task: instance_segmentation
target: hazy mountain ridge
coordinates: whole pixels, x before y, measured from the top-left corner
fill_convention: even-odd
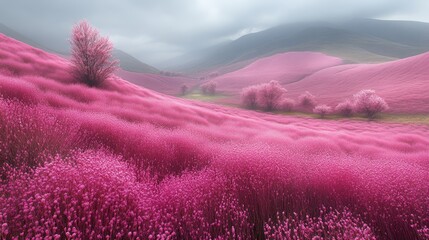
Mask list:
[[[131,55],[119,49],[115,48],[113,51],[113,57],[120,61],[120,67],[125,70],[134,72],[149,73],[159,73],[160,71],[154,67],[142,62]],[[69,46],[65,45],[60,48],[62,49],[56,48],[57,49],[52,49],[31,39],[31,37],[28,37],[0,23],[0,32],[8,36],[25,43],[37,48],[39,48],[49,52],[58,54],[62,56],[68,56],[70,51]]]
[[[271,28],[260,32],[248,34],[222,46],[215,46],[208,50],[197,59],[172,69],[188,72],[206,71],[239,62],[271,55],[277,53],[291,51],[318,51],[341,58],[348,62],[359,63],[368,63],[383,62],[415,55],[429,51],[429,23],[364,19],[359,19],[340,23],[299,23],[287,24]]]

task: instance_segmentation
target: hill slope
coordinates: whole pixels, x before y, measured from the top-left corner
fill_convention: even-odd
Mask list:
[[[290,52],[286,53],[278,54],[272,56],[259,59],[236,71],[225,74],[213,79],[217,84],[219,90],[225,92],[232,93],[236,93],[245,87],[256,84],[263,83],[273,80],[277,80],[282,84],[286,84],[297,81],[319,70],[329,67],[341,64],[342,60],[337,58],[325,55],[321,53],[307,52]]]
[[[100,88],[91,88],[76,82],[68,73],[66,60],[0,35],[0,149],[0,211],[1,237],[8,239],[18,236],[25,238],[47,237],[92,239],[97,237],[150,239],[155,236],[184,239],[216,238],[223,239],[234,237],[246,239],[271,238],[285,238],[285,228],[305,237],[388,239],[424,238],[429,222],[427,215],[429,208],[429,128],[424,126],[346,121],[330,121],[265,114],[190,101],[167,96],[142,88],[116,77],[109,78]],[[288,225],[287,219],[293,219],[300,225]]]
[[[373,89],[389,103],[392,112],[423,113],[429,113],[429,72],[428,68],[429,62],[429,53],[385,63],[373,64],[348,64],[342,65],[340,59],[319,53],[303,52],[289,52],[260,59],[241,69],[220,76],[212,80],[218,83],[219,90],[231,94],[229,98],[219,100],[220,102],[238,104],[241,90],[247,86],[267,82],[271,80],[277,80],[288,90],[287,97],[296,98],[305,91],[309,91],[318,97],[320,103],[335,105],[344,99],[363,89]]]
[[[154,67],[142,62],[131,55],[121,50],[115,48],[112,53],[113,57],[119,60],[120,62],[120,67],[125,70],[128,71],[140,73],[145,73],[156,74],[160,73],[160,71]]]
[[[126,80],[130,82],[139,86],[153,90],[162,93],[172,95],[177,95],[181,94],[181,88],[184,83],[188,88],[191,88],[198,83],[195,79],[183,76],[167,76],[158,74],[144,73],[139,73],[122,70],[119,70],[116,74]]]
[[[373,89],[388,101],[392,111],[397,112],[418,112],[429,113],[429,74],[429,52],[421,55],[386,63],[378,64],[360,64],[336,66],[319,71],[305,78],[298,82],[292,83],[286,86],[292,96],[296,97],[299,92],[306,91],[310,91],[319,97],[321,101],[331,104],[336,104],[339,100],[350,96],[362,89]]]
[[[120,61],[120,67],[125,70],[134,72],[149,73],[155,74],[161,72],[154,67],[142,62],[129,54],[121,50],[115,48],[113,51],[113,56]],[[60,44],[61,48],[52,49],[27,37],[0,23],[0,32],[8,36],[30,45],[34,47],[42,49],[46,51],[58,54],[61,56],[68,56],[69,52],[69,47],[64,40],[64,44]]]
[[[429,50],[429,23],[357,19],[352,21],[337,23],[302,23],[288,24],[272,28],[259,32],[246,35],[234,41],[207,49],[199,53],[199,57],[181,66],[176,66],[177,69],[191,72],[204,71],[247,60],[271,55],[277,53],[291,51],[316,51],[339,57],[349,62],[364,63],[382,62],[412,56]],[[183,60],[177,62],[187,62]]]

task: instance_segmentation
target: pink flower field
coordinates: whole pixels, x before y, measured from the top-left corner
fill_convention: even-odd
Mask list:
[[[333,120],[269,114],[172,97],[136,85],[116,76],[110,77],[97,89],[76,82],[69,73],[70,65],[68,61],[0,34],[0,239],[429,239],[429,127],[425,125],[392,123],[345,119]],[[338,75],[366,68],[369,74],[377,67],[387,72],[390,67],[428,58],[422,55],[383,65],[355,66]],[[317,74],[342,68],[338,59],[316,53],[317,58],[331,58],[323,67],[331,67]],[[393,108],[403,106],[387,97],[394,93],[376,89]],[[306,82],[315,82],[319,75],[309,76]],[[320,64],[310,64],[307,69],[320,69]],[[302,75],[308,72],[305,68],[294,74]],[[178,79],[177,90],[186,81]],[[405,66],[397,71],[413,71]],[[305,87],[317,95],[322,93]]]
[[[191,86],[196,84],[195,83],[194,79],[188,77],[182,76],[165,76],[156,74],[144,73],[139,73],[127,71],[121,69],[116,73],[121,77],[122,77],[128,81],[135,84],[140,86],[144,86],[152,90],[163,93],[173,95],[178,95],[181,93],[180,88],[183,84],[187,84]]]
[[[239,103],[240,91],[244,88],[257,84],[266,83],[272,80],[278,80],[288,91],[287,98],[297,99],[303,93],[308,91],[315,95],[321,103],[333,106],[338,104],[344,99],[349,98],[362,89],[373,89],[382,97],[388,101],[391,107],[389,111],[396,113],[429,113],[429,69],[429,52],[419,55],[395,61],[377,64],[342,64],[341,59],[314,52],[288,52],[259,59],[241,69],[216,77],[213,81],[218,83],[219,90],[229,96],[218,101],[222,103]]]
[[[260,83],[267,79],[270,80],[277,80],[282,84],[286,84],[294,82],[322,69],[342,64],[342,59],[334,57],[328,56],[324,54],[315,52],[287,52],[259,59],[253,62],[241,69],[220,76],[216,78],[220,89],[226,92],[233,93],[240,90],[244,87],[251,85]]]

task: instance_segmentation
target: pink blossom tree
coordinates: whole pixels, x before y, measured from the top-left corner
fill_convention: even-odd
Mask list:
[[[217,86],[215,82],[209,81],[211,82],[204,83],[206,84],[201,85],[201,90],[203,94],[210,95],[214,95],[216,91],[216,86]]]
[[[80,81],[90,86],[98,86],[108,78],[118,67],[118,61],[112,59],[112,51],[113,47],[111,42],[105,37],[100,36],[98,30],[90,26],[87,21],[81,21],[73,27],[70,43],[71,43],[71,52],[72,74]]]
[[[319,114],[321,118],[323,118],[328,114],[332,112],[332,108],[331,107],[324,104],[316,106],[313,110],[313,113],[318,114]]]
[[[293,99],[287,98],[283,98],[280,102],[278,108],[278,110],[289,112],[293,110],[295,106],[295,101]]]
[[[271,111],[277,109],[278,106],[283,96],[287,91],[286,89],[282,87],[278,81],[272,80],[268,83],[267,83],[259,85],[258,89],[257,100],[258,106],[267,111]]]
[[[384,111],[388,109],[388,106],[384,99],[377,95],[376,95],[374,90],[362,90],[353,96],[355,105],[355,111],[359,113],[365,114],[367,118],[371,119],[375,118],[377,114]]]
[[[351,117],[353,114],[354,109],[354,105],[352,101],[348,99],[346,99],[346,100],[338,104],[335,108],[335,112],[339,113],[340,114],[345,117]]]
[[[241,95],[242,104],[246,107],[252,109],[253,109],[257,107],[257,102],[258,86],[257,86],[253,85],[255,86],[250,86],[243,89]]]
[[[301,94],[298,98],[298,104],[301,106],[305,108],[313,108],[316,104],[317,103],[314,94],[313,96],[310,92],[306,91],[305,93]]]

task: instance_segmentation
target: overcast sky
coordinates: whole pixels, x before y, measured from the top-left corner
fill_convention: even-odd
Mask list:
[[[130,53],[146,63],[157,65],[164,60],[181,54],[190,50],[203,47],[230,39],[234,39],[246,33],[257,31],[288,22],[315,20],[330,18],[370,18],[408,20],[412,20],[429,22],[429,0],[298,0],[294,1],[282,0],[132,0],[26,0],[0,0],[0,22],[20,33],[29,37],[43,45],[47,45],[55,49],[67,44],[72,25],[82,19],[86,19],[104,35],[108,35],[116,47]]]

